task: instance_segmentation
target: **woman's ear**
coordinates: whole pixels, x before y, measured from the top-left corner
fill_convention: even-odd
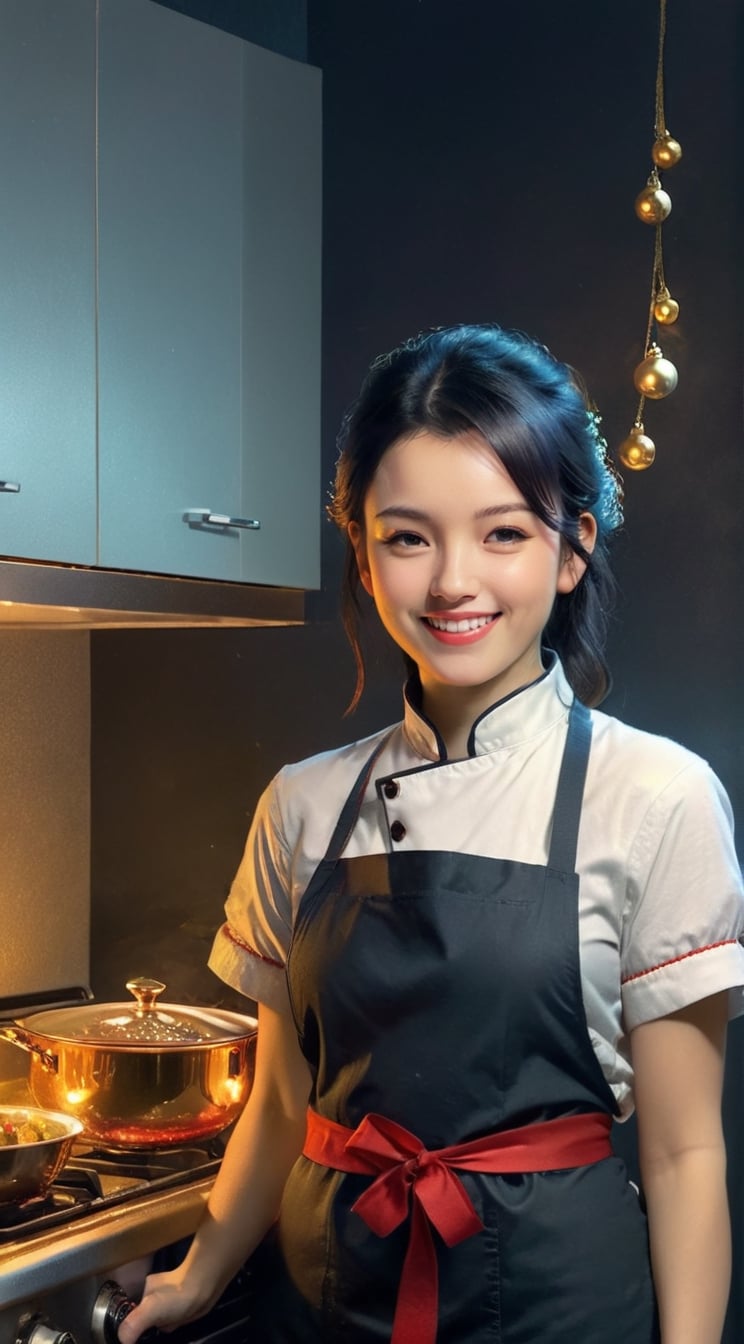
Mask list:
[[[556,592],[563,594],[568,594],[574,590],[585,574],[587,567],[587,562],[578,555],[572,548],[564,544],[563,560],[559,571]],[[592,553],[595,547],[597,538],[597,525],[596,520],[590,512],[580,514],[578,531],[580,544],[588,554]]]
[[[365,590],[369,595],[373,597],[373,590],[367,555],[366,535],[364,529],[359,523],[353,521],[348,524],[347,536],[354,552],[360,580]]]

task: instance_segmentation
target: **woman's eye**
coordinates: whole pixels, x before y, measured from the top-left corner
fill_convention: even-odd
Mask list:
[[[512,544],[524,540],[526,534],[520,529],[513,527],[500,527],[493,530],[489,535],[488,541],[494,541],[501,544]]]
[[[384,539],[386,545],[391,546],[400,546],[404,548],[413,548],[419,546],[425,545],[424,539],[415,533],[400,531],[392,534]]]

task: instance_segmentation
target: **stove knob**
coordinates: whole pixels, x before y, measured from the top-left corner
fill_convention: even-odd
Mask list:
[[[136,1305],[115,1280],[108,1280],[101,1287],[94,1303],[91,1319],[91,1336],[92,1344],[118,1344],[118,1327]]]
[[[59,1331],[49,1326],[47,1318],[39,1314],[21,1316],[17,1327],[15,1344],[77,1344],[73,1336],[67,1331]]]

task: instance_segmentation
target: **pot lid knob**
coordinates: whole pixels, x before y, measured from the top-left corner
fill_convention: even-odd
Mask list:
[[[164,983],[144,977],[137,977],[126,982],[126,988],[132,993],[136,1000],[136,1012],[138,1016],[156,1010],[158,996],[163,993],[166,987]]]

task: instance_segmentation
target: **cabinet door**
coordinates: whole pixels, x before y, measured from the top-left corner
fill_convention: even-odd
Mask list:
[[[260,530],[243,534],[241,576],[246,581],[310,588],[319,587],[321,503],[320,458],[321,310],[321,71],[245,43],[243,57],[244,116],[243,415],[244,466],[242,512],[260,520]]]
[[[0,179],[3,183],[0,336],[0,554],[93,565],[96,559],[95,352],[95,0],[4,0],[0,12]]]
[[[241,42],[228,34],[144,0],[101,0],[99,51],[99,346],[100,564],[107,567],[239,580],[241,533],[237,527],[184,522],[185,513],[198,509],[232,517],[240,514],[241,112]]]

